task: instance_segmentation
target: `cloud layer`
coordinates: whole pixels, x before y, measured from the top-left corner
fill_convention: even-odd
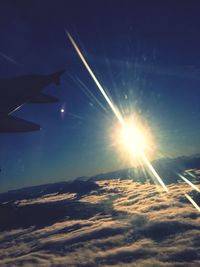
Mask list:
[[[188,193],[197,200],[198,196],[193,193],[187,184],[171,184],[169,188],[170,194],[159,192],[155,186],[149,183],[141,184],[128,180],[111,180],[96,182],[100,185],[98,189],[80,196],[75,194],[55,194],[35,199],[23,200],[13,203],[13,208],[17,210],[17,216],[21,216],[24,223],[13,226],[8,230],[4,229],[0,234],[0,266],[111,266],[159,266],[163,267],[186,266],[200,266],[200,213],[184,198],[183,193]],[[37,211],[44,205],[48,210],[47,219],[43,224],[37,223],[39,219],[29,223],[23,208],[29,209],[29,213]],[[62,216],[55,217],[55,214],[59,214],[60,208]]]

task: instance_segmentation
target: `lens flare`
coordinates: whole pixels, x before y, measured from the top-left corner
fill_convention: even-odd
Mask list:
[[[91,69],[84,57],[77,45],[72,37],[69,32],[66,31],[66,33],[73,46],[80,58],[83,63],[94,81],[107,102],[115,115],[122,125],[124,122],[121,114],[118,109],[113,103],[111,99],[110,99],[101,85]]]
[[[155,183],[160,185],[163,190],[169,193],[169,191],[165,184],[150,162],[146,155],[146,151],[153,151],[151,142],[148,136],[148,131],[142,127],[140,127],[136,121],[128,121],[124,119],[122,115],[117,106],[115,106],[112,100],[108,95],[98,80],[88,64],[80,50],[72,37],[69,32],[66,31],[66,33],[73,46],[80,58],[86,68],[103,96],[113,112],[118,120],[120,124],[120,129],[115,136],[115,141],[121,148],[125,149],[127,153],[131,158],[132,164],[135,157],[143,169],[148,172]],[[199,188],[182,175],[178,174],[180,178],[186,182],[194,189],[200,192]],[[185,196],[200,213],[200,208],[197,204],[188,194],[184,194]],[[189,172],[188,174],[192,176]],[[61,113],[63,112],[61,109]]]
[[[196,202],[187,194],[185,194],[185,196],[197,210],[200,212],[200,208]]]
[[[182,175],[180,174],[177,175],[188,184],[195,190],[200,193],[200,189],[190,181]]]
[[[168,190],[164,183],[153,167],[150,162],[147,158],[143,151],[146,145],[145,146],[145,141],[140,132],[135,125],[131,126],[127,124],[126,123],[121,113],[117,107],[115,106],[113,102],[109,97],[104,89],[101,85],[94,73],[88,64],[80,50],[72,37],[69,32],[65,31],[69,39],[81,60],[99,89],[101,93],[105,99],[118,120],[123,128],[122,133],[122,139],[126,146],[130,147],[129,151],[134,154],[135,151],[139,153],[143,162],[147,168],[162,187],[167,193],[169,191]]]

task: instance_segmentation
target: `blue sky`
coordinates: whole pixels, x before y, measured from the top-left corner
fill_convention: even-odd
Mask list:
[[[1,191],[22,186],[65,180],[85,175],[91,175],[125,167],[114,149],[110,144],[109,136],[115,119],[91,78],[83,66],[66,36],[64,29],[68,29],[76,40],[103,86],[107,89],[115,102],[124,112],[127,105],[130,109],[125,111],[130,114],[130,110],[140,112],[150,125],[159,151],[166,155],[177,156],[194,154],[199,152],[199,139],[200,129],[199,125],[200,111],[199,99],[200,69],[200,46],[198,2],[184,3],[179,4],[172,1],[165,3],[158,1],[94,1],[17,1],[0,1],[0,28],[1,34],[0,53],[0,75],[1,79],[28,74],[47,74],[64,68],[67,72],[63,75],[61,86],[57,88],[54,84],[44,90],[60,98],[60,102],[56,104],[44,105],[25,105],[14,115],[41,124],[43,130],[33,133],[0,135],[0,165],[2,169],[0,176]],[[77,76],[106,108],[107,113],[95,102],[88,98],[77,83]],[[65,110],[64,116],[59,112],[63,106]],[[7,55],[11,60],[1,55]]]

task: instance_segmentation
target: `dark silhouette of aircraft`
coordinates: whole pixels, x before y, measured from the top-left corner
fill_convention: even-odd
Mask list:
[[[42,90],[50,84],[53,83],[59,86],[60,82],[60,78],[64,71],[62,70],[49,75],[27,75],[13,78],[9,79],[0,80],[0,133],[7,133],[24,132],[40,130],[40,125],[10,115],[19,108],[25,103],[42,103],[40,104],[49,103],[53,103],[58,101],[59,99],[53,96],[42,93]]]

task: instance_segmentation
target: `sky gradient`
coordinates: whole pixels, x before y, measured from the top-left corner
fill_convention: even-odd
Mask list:
[[[26,104],[14,114],[17,116],[41,124],[43,130],[39,132],[20,134],[0,134],[0,166],[3,170],[0,174],[0,191],[31,185],[71,179],[79,176],[90,175],[122,168],[126,166],[110,143],[110,133],[116,120],[97,88],[76,54],[65,33],[65,29],[69,30],[81,48],[88,61],[101,83],[108,91],[112,98],[124,114],[128,115],[133,111],[141,114],[150,125],[157,146],[158,152],[167,156],[176,156],[196,154],[200,151],[199,139],[200,129],[199,123],[200,115],[199,94],[200,74],[200,33],[199,3],[195,0],[189,4],[169,2],[164,4],[159,1],[114,1],[83,1],[57,1],[0,1],[0,30],[1,34],[0,53],[0,79],[29,74],[47,74],[62,69],[66,70],[59,88],[51,84],[45,91],[60,98],[60,102],[56,104],[40,105]],[[90,90],[106,109],[106,111],[94,101],[85,94],[85,89],[81,88],[80,81]],[[61,115],[60,108],[64,108],[65,112]]]

